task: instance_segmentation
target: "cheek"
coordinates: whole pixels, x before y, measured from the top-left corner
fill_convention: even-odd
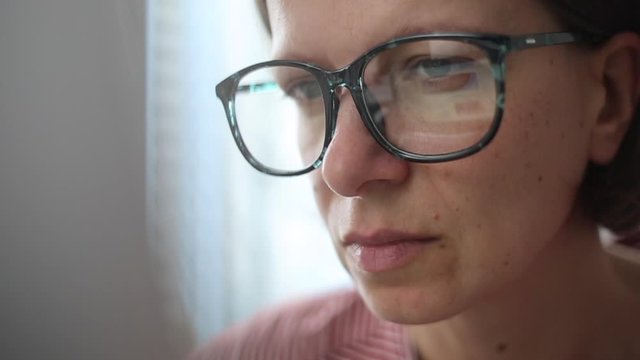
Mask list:
[[[548,67],[540,67],[540,74],[527,74],[523,76],[514,76],[514,86],[507,103],[502,137],[506,146],[513,150],[504,149],[500,153],[510,162],[508,166],[513,170],[514,182],[525,186],[524,190],[545,198],[555,198],[562,194],[557,200],[572,198],[581,182],[588,159],[589,132],[587,126],[588,114],[583,103],[583,97],[579,79],[566,69],[571,63],[562,65],[560,60],[548,61]]]
[[[465,254],[475,254],[471,266],[486,273],[501,272],[505,269],[518,273],[517,266],[524,267],[531,262],[544,246],[549,243],[566,224],[575,204],[575,200],[587,162],[587,144],[588,134],[584,125],[584,114],[580,113],[579,102],[569,96],[559,95],[572,89],[564,87],[553,89],[545,87],[548,91],[521,92],[509,98],[502,128],[492,144],[474,158],[470,158],[456,185],[449,178],[449,186],[442,184],[441,188],[447,188],[449,197],[455,200],[452,207],[461,213],[461,228],[466,240],[463,244]],[[464,196],[456,195],[462,189]]]
[[[523,196],[522,200],[546,204],[550,201],[552,206],[561,201],[572,200],[579,186],[587,163],[589,134],[587,126],[588,115],[584,105],[579,70],[571,69],[574,63],[569,56],[558,56],[554,57],[542,55],[538,58],[532,58],[527,69],[513,68],[509,73],[505,112],[502,126],[493,147],[488,154],[503,170],[495,173],[500,175],[493,180],[508,190]]]

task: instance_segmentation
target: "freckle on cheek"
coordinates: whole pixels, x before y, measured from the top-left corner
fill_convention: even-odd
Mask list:
[[[538,180],[537,178],[538,182],[542,182],[543,180],[543,176],[538,176]]]
[[[438,213],[436,213],[433,215],[433,219],[436,221],[438,221],[440,218],[440,214]]]

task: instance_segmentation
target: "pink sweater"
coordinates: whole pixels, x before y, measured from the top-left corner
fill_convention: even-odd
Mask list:
[[[401,326],[374,317],[357,294],[352,290],[333,293],[286,305],[261,313],[246,323],[229,329],[189,357],[189,360],[335,360],[341,359],[358,360],[381,360],[412,359],[413,355],[405,332]]]

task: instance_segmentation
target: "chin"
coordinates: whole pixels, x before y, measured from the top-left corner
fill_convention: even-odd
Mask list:
[[[443,291],[411,288],[406,286],[398,287],[372,287],[358,283],[358,289],[368,308],[378,317],[384,320],[400,324],[409,325],[417,325],[437,322],[447,319],[460,313],[464,308],[459,301],[459,297],[452,291]]]

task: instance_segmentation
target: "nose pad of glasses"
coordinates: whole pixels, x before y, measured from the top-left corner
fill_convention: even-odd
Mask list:
[[[335,94],[336,110],[339,110],[340,100],[343,96],[347,96],[350,92],[352,96],[361,117],[370,119],[377,130],[384,134],[385,132],[385,118],[381,107],[378,101],[366,87],[353,89],[349,88],[345,83],[335,88]],[[357,99],[361,92],[364,103],[359,102]]]
[[[338,101],[343,97],[349,95],[350,90],[349,89],[346,84],[342,84],[335,87],[335,96]]]

